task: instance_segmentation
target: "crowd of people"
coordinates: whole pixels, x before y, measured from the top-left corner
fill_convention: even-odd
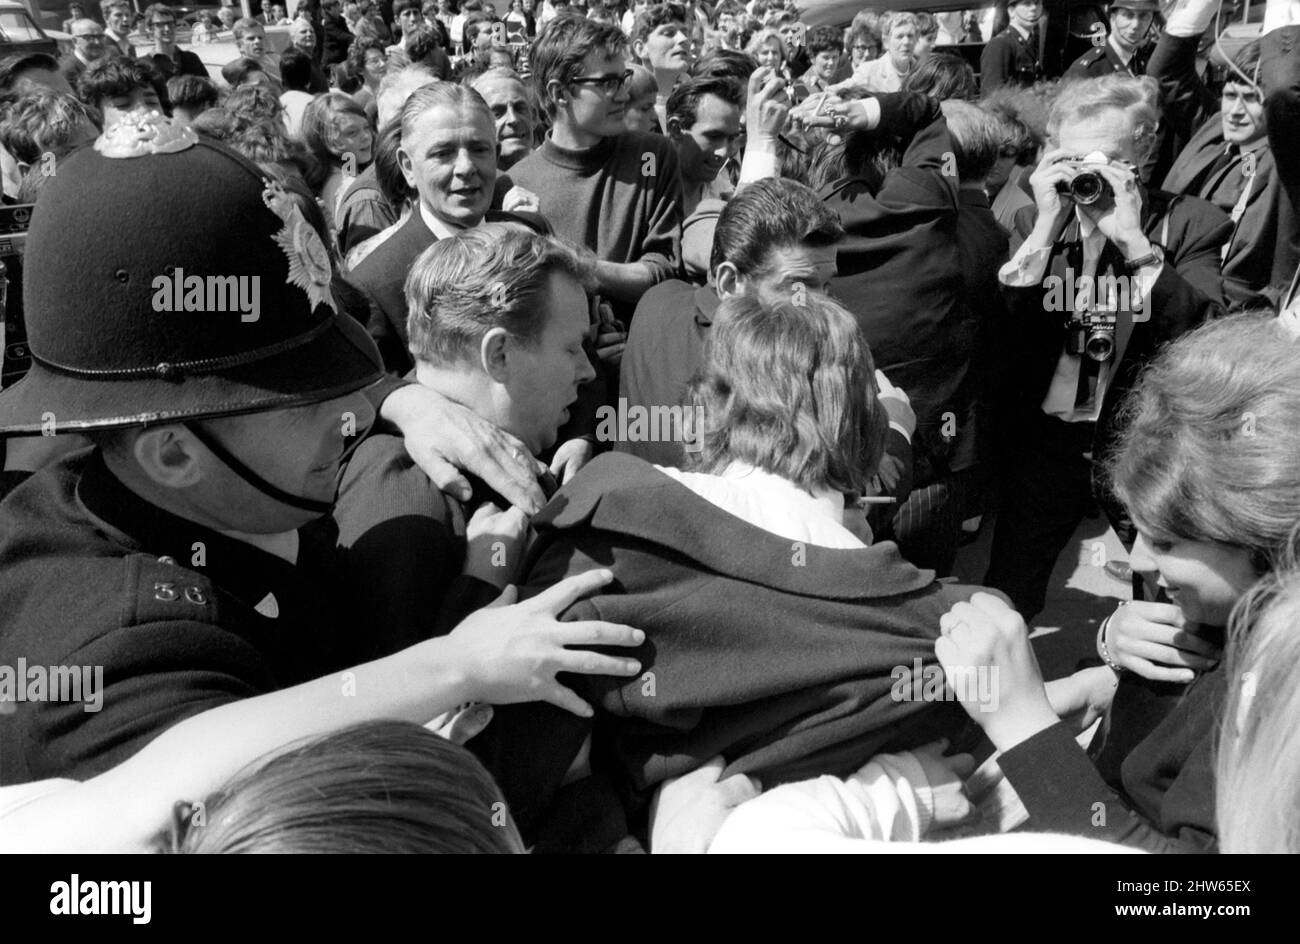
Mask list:
[[[1300,653],[1300,156],[1300,3],[1269,0],[1263,35],[1226,55],[1214,28],[1220,0],[1116,0],[1056,45],[1040,0],[956,13],[860,12],[847,27],[807,26],[784,0],[658,3],[325,0],[183,20],[173,8],[103,0],[98,18],[74,4],[68,57],[23,52],[0,62],[0,142],[13,246],[6,245],[0,419],[0,850],[556,852],[870,851],[904,841],[926,851],[1300,851],[1300,746],[1290,731]],[[1029,632],[1082,521],[1102,515],[1128,556],[1108,564],[1116,604],[1063,676],[1044,680]],[[979,584],[953,582],[959,553],[985,533],[988,552]],[[225,41],[236,46],[216,80],[190,46]]]

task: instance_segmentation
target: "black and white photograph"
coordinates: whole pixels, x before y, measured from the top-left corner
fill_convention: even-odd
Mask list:
[[[162,854],[843,854],[1054,855],[1050,863],[977,870],[966,891],[1037,898],[1073,902],[1068,921],[1207,920],[1222,934],[1264,913],[1253,859],[1179,870],[1174,861],[1079,856],[1300,852],[1300,0],[466,0],[0,1],[0,867],[27,882],[3,897],[14,914],[168,927],[191,922]],[[924,903],[918,880],[893,869],[868,879],[867,898]],[[151,854],[132,867],[99,853]]]

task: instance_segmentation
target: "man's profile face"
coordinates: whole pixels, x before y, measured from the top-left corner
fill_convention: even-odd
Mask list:
[[[1262,95],[1258,87],[1229,81],[1225,84],[1221,97],[1221,119],[1225,142],[1241,146],[1252,143],[1266,134],[1266,119]]]
[[[587,296],[580,284],[567,274],[551,273],[539,301],[546,318],[545,328],[531,344],[511,339],[509,356],[517,363],[511,364],[507,390],[509,397],[508,418],[503,427],[526,444],[535,455],[555,444],[558,430],[569,418],[569,409],[577,398],[579,386],[597,376],[582,345],[591,328]]]
[[[575,127],[588,134],[609,137],[622,133],[624,129],[624,113],[630,97],[627,85],[623,85],[614,93],[593,84],[584,83],[572,85],[569,90],[570,106]],[[585,57],[580,77],[609,77],[620,76],[627,70],[626,61],[622,55],[608,57],[599,52],[592,52]]]
[[[233,455],[269,483],[289,493],[314,501],[333,502],[341,463],[347,451],[374,421],[374,410],[362,394],[350,395],[312,405],[241,416],[203,420],[203,426]],[[252,487],[209,452],[203,448],[203,478],[194,497],[209,515],[218,516],[228,529],[250,533],[278,533],[299,528],[319,515],[281,504]],[[344,438],[344,430],[355,430],[357,436]]]
[[[418,191],[422,203],[433,215],[451,226],[464,228],[479,225],[490,206],[497,175],[496,129],[489,116],[478,109],[461,110],[445,106],[438,106],[427,111],[417,120],[410,135],[404,135],[399,153],[399,163],[408,184]]]
[[[264,30],[259,26],[253,26],[246,31],[236,45],[243,56],[260,59],[263,52],[265,37]]]
[[[74,39],[75,48],[86,61],[95,61],[104,57],[106,53],[105,38],[103,28],[93,21],[83,20],[73,25],[71,34]]]
[[[504,169],[515,163],[531,152],[534,123],[532,108],[523,83],[515,78],[494,76],[476,82],[474,87],[485,99],[494,116],[499,147],[499,166]]]
[[[708,183],[717,177],[727,159],[735,153],[741,129],[741,108],[713,95],[705,95],[700,99],[696,111],[696,120],[690,128],[681,128],[679,134],[674,135],[683,179],[698,184]]]

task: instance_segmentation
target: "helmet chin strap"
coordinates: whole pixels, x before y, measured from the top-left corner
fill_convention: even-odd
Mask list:
[[[298,496],[282,490],[264,479],[238,459],[196,421],[185,422],[186,427],[222,462],[242,480],[268,497],[280,503],[305,511],[321,514],[328,513],[334,507],[332,503]]]

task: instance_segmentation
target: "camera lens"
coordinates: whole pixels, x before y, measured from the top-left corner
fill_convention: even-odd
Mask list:
[[[1104,192],[1105,186],[1103,178],[1097,172],[1081,172],[1070,183],[1070,194],[1078,204],[1089,205],[1100,199]]]
[[[1088,337],[1085,344],[1085,352],[1089,358],[1099,362],[1103,362],[1110,359],[1114,351],[1114,339],[1111,333],[1092,332]]]

